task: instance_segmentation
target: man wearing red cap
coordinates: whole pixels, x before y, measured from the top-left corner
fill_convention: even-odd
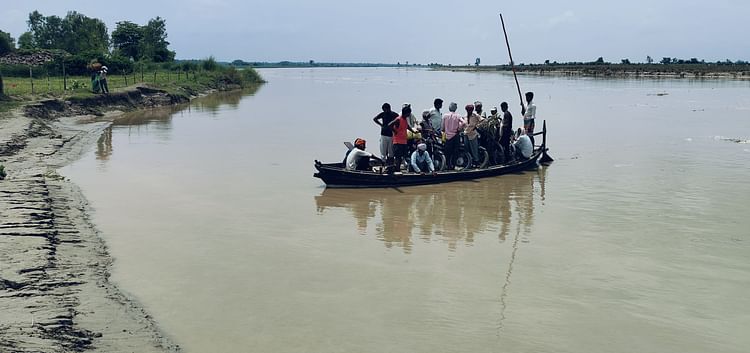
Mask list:
[[[348,154],[346,158],[345,167],[347,170],[370,171],[369,160],[371,158],[382,161],[381,159],[371,153],[365,151],[366,145],[366,140],[359,138],[357,138],[354,143],[354,147]]]

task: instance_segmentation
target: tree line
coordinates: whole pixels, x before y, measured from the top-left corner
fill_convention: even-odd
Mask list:
[[[739,60],[733,61],[729,59],[723,60],[719,60],[715,62],[708,62],[703,59],[694,58],[686,59],[667,57],[663,57],[658,63],[666,65],[673,64],[678,64],[682,65],[689,64],[700,64],[723,65],[747,65],[748,61]],[[544,65],[553,66],[560,65],[564,66],[579,65],[602,65],[623,64],[627,65],[634,64],[640,64],[637,62],[631,62],[629,58],[620,59],[620,63],[614,63],[605,61],[603,57],[600,57],[595,60],[587,62],[566,62],[558,63],[557,61],[551,62],[548,60],[544,60]],[[651,56],[647,56],[645,63],[650,64],[656,63],[655,61]],[[529,65],[539,65],[537,64],[526,64]]]
[[[135,62],[154,63],[168,63],[174,61],[175,52],[169,49],[167,38],[166,21],[160,17],[152,18],[143,26],[130,21],[119,21],[110,35],[107,27],[101,19],[89,17],[76,11],[70,11],[63,17],[52,15],[47,17],[36,10],[30,13],[27,21],[28,30],[19,36],[17,46],[14,38],[8,33],[0,30],[0,56],[16,51],[23,54],[31,54],[43,50],[65,51],[49,68],[55,71],[64,64],[68,66],[68,74],[84,74],[91,62],[99,62],[108,66],[111,72],[129,72],[133,70]],[[6,68],[6,71],[13,71],[13,68]]]

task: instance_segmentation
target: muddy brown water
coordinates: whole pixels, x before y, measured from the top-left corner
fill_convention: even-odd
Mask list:
[[[187,351],[344,352],[746,352],[750,344],[750,237],[748,213],[750,158],[750,83],[737,81],[621,80],[520,76],[522,89],[536,91],[539,120],[548,119],[552,165],[525,173],[443,185],[376,190],[327,190],[313,176],[313,160],[338,161],[345,153],[342,141],[363,137],[375,152],[379,130],[371,120],[385,100],[396,106],[410,101],[418,115],[437,96],[463,105],[480,98],[488,109],[507,99],[519,126],[518,98],[511,75],[390,69],[286,69],[261,71],[269,83],[254,92],[219,94],[180,107],[129,114],[107,130],[89,153],[60,172],[81,186],[95,211],[92,216],[115,259],[113,281],[145,306],[164,330]]]

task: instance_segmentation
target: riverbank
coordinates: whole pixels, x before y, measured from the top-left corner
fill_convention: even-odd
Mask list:
[[[111,95],[72,97],[65,100],[54,99],[29,103],[0,114],[0,165],[4,166],[7,176],[0,184],[0,310],[0,351],[26,352],[93,351],[173,352],[181,349],[160,331],[147,312],[108,280],[112,260],[95,226],[91,223],[88,203],[78,187],[57,174],[57,169],[74,161],[95,142],[100,133],[125,111],[190,102],[191,98],[216,90],[203,85],[200,91],[173,92],[146,86],[137,86]],[[220,89],[231,89],[235,86],[226,85]]]
[[[542,64],[520,65],[515,67],[516,72],[522,74],[591,77],[622,78],[682,78],[705,79],[729,79],[750,80],[750,65],[745,64],[619,64]],[[463,72],[509,72],[512,68],[508,65],[499,65],[497,66],[431,66],[432,70]]]

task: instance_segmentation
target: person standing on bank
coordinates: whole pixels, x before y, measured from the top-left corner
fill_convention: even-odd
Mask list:
[[[500,107],[503,115],[501,126],[500,137],[500,144],[503,149],[504,155],[505,163],[508,163],[510,159],[510,145],[511,135],[513,134],[512,127],[512,122],[513,118],[512,115],[508,109],[508,102],[502,102]]]
[[[399,171],[402,164],[405,159],[409,158],[408,151],[408,137],[407,130],[413,133],[417,132],[411,128],[408,123],[408,119],[412,112],[410,107],[407,106],[402,109],[402,114],[390,123],[388,127],[393,130],[393,135],[392,139],[393,143],[393,152],[395,160],[396,171]]]
[[[453,159],[455,156],[456,151],[459,145],[459,139],[458,135],[462,128],[463,129],[466,124],[465,120],[461,116],[456,113],[457,107],[457,103],[451,102],[449,106],[449,113],[445,114],[442,119],[442,129],[445,133],[446,139],[444,150],[446,158],[446,164],[449,170],[453,169]]]
[[[533,146],[534,142],[534,134],[536,111],[536,106],[533,102],[534,94],[533,92],[526,92],[525,97],[527,102],[527,106],[525,108],[522,103],[522,108],[521,112],[524,118],[524,129],[526,133],[529,137]]]
[[[99,77],[101,90],[103,94],[109,94],[109,92],[107,80],[107,72],[108,70],[106,66],[102,66],[102,68],[100,72],[100,79]]]
[[[393,132],[389,125],[398,117],[398,114],[392,111],[389,103],[384,103],[382,106],[382,112],[372,119],[374,122],[381,127],[380,150],[381,158],[385,161],[390,161],[393,157],[393,144],[392,140]]]

